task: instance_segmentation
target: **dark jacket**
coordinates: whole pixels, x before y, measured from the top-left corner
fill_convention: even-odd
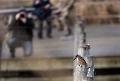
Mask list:
[[[34,0],[33,5],[32,5],[35,9],[33,12],[33,14],[39,17],[40,18],[42,18],[46,16],[47,15],[51,14],[51,9],[45,10],[44,7],[45,5],[50,4],[51,4],[49,0],[39,0],[41,1],[40,4],[36,5],[35,2],[37,0]]]
[[[42,2],[43,5],[51,4],[49,0],[42,0],[43,4]]]
[[[14,19],[9,26],[8,30],[9,28],[10,32],[12,29],[13,33],[13,36],[11,37],[16,38],[17,38],[21,40],[32,40],[33,36],[32,28],[33,30],[34,26],[34,23],[33,25],[32,19],[27,18],[27,22],[25,23],[24,23],[20,20],[16,20]]]

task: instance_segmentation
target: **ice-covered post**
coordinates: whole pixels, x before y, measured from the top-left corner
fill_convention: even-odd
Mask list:
[[[75,40],[77,44],[75,44],[76,48],[77,49],[74,51],[78,51],[74,53],[78,53],[75,55],[74,64],[74,81],[94,81],[94,68],[93,59],[89,54],[90,45],[88,44],[86,44],[86,34],[84,30],[84,25],[79,16],[77,18],[77,23],[75,29],[75,35],[78,35],[74,37],[78,37],[76,38],[75,39]]]

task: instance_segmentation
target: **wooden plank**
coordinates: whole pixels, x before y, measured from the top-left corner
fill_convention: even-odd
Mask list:
[[[95,68],[105,68],[112,67],[110,68],[120,67],[120,56],[108,56],[102,57],[104,56],[100,56],[98,57],[94,57],[94,62]]]
[[[31,58],[25,59],[26,58],[22,59],[6,59],[2,60],[1,69],[3,71],[7,71],[5,70],[12,71],[18,71],[33,70],[48,70],[52,69],[50,70],[57,69],[71,69],[73,66],[73,59],[71,58]],[[36,67],[31,67],[34,66]]]
[[[13,78],[18,77],[22,77],[20,78],[27,77],[40,77],[44,78],[45,77],[50,78],[59,77],[63,77],[72,76],[73,74],[73,69],[60,69],[58,70],[44,70],[32,71],[28,70],[24,71],[1,71],[1,73],[0,77],[5,77],[10,78],[15,77]],[[100,69],[96,68],[95,69],[95,76],[106,76],[110,75],[108,76],[113,75],[120,75],[120,67],[118,68],[100,68],[102,69],[98,68]]]
[[[73,57],[65,58],[65,57],[63,58],[30,58],[24,59],[26,58],[22,59],[24,58],[18,59],[6,59],[2,60],[2,64],[1,67],[2,71],[19,71],[34,70],[51,70],[58,69],[56,70],[63,69],[73,69]],[[110,57],[111,56],[107,57],[103,57],[104,56],[100,57],[94,57],[94,62],[95,68],[99,68],[97,69],[104,68],[119,68],[120,66],[120,56],[118,57],[119,56],[113,57],[114,56]],[[31,67],[34,66],[36,67]]]
[[[116,56],[120,56],[120,49],[119,51],[120,46],[119,42],[120,40],[120,36],[119,38],[120,32],[119,33],[120,29],[120,25],[97,25],[93,26],[86,26],[86,27],[85,31],[87,32],[87,36],[88,44],[92,45],[91,46],[90,53],[91,56],[95,57],[99,57],[104,56],[102,57],[109,56],[113,57]],[[44,57],[45,58],[50,58],[48,57],[52,58],[67,57],[73,57],[74,55],[73,56],[74,46],[74,39],[72,39],[68,41],[61,41],[59,38],[65,33],[63,32],[59,32],[55,29],[53,29],[53,33],[52,34],[54,38],[50,39],[49,39],[45,37],[44,38],[43,40],[38,39],[35,35],[33,41],[34,51],[34,52],[32,56],[28,57],[30,60],[31,57],[31,59],[35,58],[34,59],[38,58],[39,59]],[[2,55],[3,59],[10,58],[9,50],[6,44],[3,44],[3,48],[2,52],[3,51]],[[23,52],[23,50],[21,48],[16,50],[16,59],[26,59],[27,57],[24,57]]]
[[[1,78],[1,81],[7,81],[5,80],[10,81],[73,81],[73,76],[67,76],[69,77],[64,77],[50,78],[38,78],[40,77],[33,78],[28,77],[30,78]],[[120,81],[120,75],[111,75],[109,76],[95,76],[95,81]]]
[[[22,71],[1,71],[1,73],[0,77],[42,77],[42,78],[46,77],[50,78],[57,77],[64,77],[71,76],[73,72],[73,70],[71,69],[60,69],[58,70],[48,70],[34,71],[28,71],[30,70]]]
[[[73,77],[71,76],[67,77],[63,77],[51,78],[38,78],[40,77],[34,78],[29,78],[31,77],[27,78],[2,78],[1,81],[7,81],[5,80],[10,81],[73,81]]]

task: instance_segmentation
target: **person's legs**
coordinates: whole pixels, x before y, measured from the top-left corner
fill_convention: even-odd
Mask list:
[[[61,18],[61,21],[64,26],[64,36],[63,36],[59,39],[64,40],[69,40],[73,38],[71,29],[68,21],[67,17],[63,18]]]
[[[68,17],[63,17],[62,20],[62,22],[64,26],[64,35],[67,36],[71,35],[71,29],[69,24],[70,24],[68,20]]]
[[[32,55],[33,51],[33,45],[32,41],[24,41],[22,42],[23,44],[24,55],[26,56],[28,56]]]
[[[41,40],[43,37],[43,20],[41,19],[39,19],[39,27],[38,32],[38,36]]]
[[[13,38],[8,41],[8,46],[10,50],[10,55],[11,57],[15,57],[15,48],[21,46],[21,42],[17,39],[15,38]]]
[[[52,31],[51,20],[51,16],[47,16],[46,18],[47,26],[46,34],[48,38],[49,38],[53,37],[51,35]]]
[[[72,25],[70,21],[70,18],[68,16],[66,19],[67,27],[68,35],[72,35],[72,31],[71,27]]]

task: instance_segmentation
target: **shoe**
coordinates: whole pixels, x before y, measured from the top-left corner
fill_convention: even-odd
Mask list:
[[[61,37],[60,36],[60,40],[69,40],[73,39],[73,35],[65,35]]]
[[[50,35],[48,35],[47,38],[54,38]]]
[[[24,53],[24,57],[29,57],[33,55],[31,54],[27,54],[29,55],[25,54]]]
[[[10,57],[13,58],[15,58],[15,54],[14,53],[10,53]]]
[[[13,58],[15,57],[15,51],[14,50],[10,50],[10,57]]]
[[[41,39],[43,39],[43,36],[40,34],[38,34],[38,38]]]

